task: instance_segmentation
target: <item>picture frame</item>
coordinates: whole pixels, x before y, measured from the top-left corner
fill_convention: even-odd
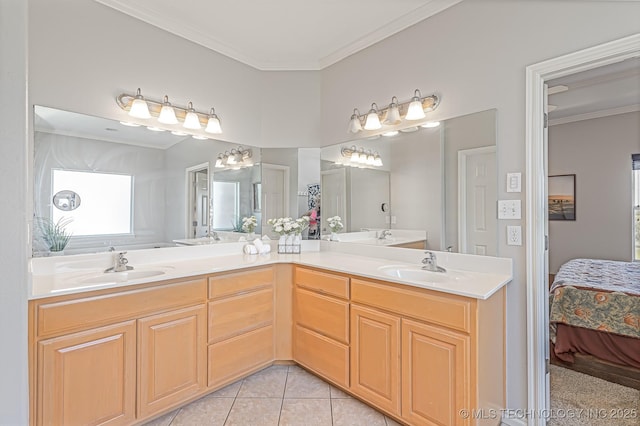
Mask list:
[[[548,219],[555,221],[576,221],[576,174],[565,174],[563,175],[554,175],[548,177]]]

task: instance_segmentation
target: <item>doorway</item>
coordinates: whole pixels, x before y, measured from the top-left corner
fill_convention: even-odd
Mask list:
[[[267,220],[289,216],[289,192],[290,170],[289,166],[276,165],[263,163],[262,168],[261,196],[262,200],[261,206],[262,208],[262,229],[264,234],[268,234],[273,237],[273,233],[269,232],[271,228],[267,225]]]
[[[526,70],[526,173],[527,177],[526,234],[527,263],[526,267],[527,285],[527,335],[528,355],[527,364],[528,388],[528,411],[533,412],[547,412],[549,391],[548,384],[548,328],[547,305],[548,301],[547,253],[546,213],[547,209],[547,166],[545,111],[546,94],[544,88],[546,81],[618,62],[635,57],[640,56],[640,34],[638,34],[529,66]],[[544,425],[546,420],[534,415],[531,425]]]

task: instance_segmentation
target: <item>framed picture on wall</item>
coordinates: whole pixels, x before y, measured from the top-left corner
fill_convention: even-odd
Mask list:
[[[566,175],[557,175],[548,177],[548,214],[549,220],[567,220],[576,221],[576,174],[568,174]]]

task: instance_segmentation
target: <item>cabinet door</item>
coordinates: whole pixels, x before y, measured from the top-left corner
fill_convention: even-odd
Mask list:
[[[468,336],[438,327],[403,319],[402,324],[402,418],[412,425],[455,425],[468,424],[468,420],[459,416],[460,409],[470,407],[470,380],[469,376],[470,360]]]
[[[351,390],[376,405],[398,415],[400,414],[400,317],[356,305],[351,306]]]
[[[116,324],[45,340],[38,343],[38,394],[37,424],[68,425],[90,424],[95,425],[110,425],[131,424],[135,419],[135,407],[136,337],[135,320]]]
[[[205,388],[206,374],[206,305],[199,305],[151,316],[138,320],[138,356],[139,360],[138,377],[138,417],[143,418],[196,394]]]

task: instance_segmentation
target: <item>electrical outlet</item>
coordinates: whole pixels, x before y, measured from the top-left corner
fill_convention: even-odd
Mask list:
[[[391,216],[391,224],[396,224],[396,216]]]
[[[507,245],[520,246],[522,245],[522,235],[521,226],[507,226]]]

